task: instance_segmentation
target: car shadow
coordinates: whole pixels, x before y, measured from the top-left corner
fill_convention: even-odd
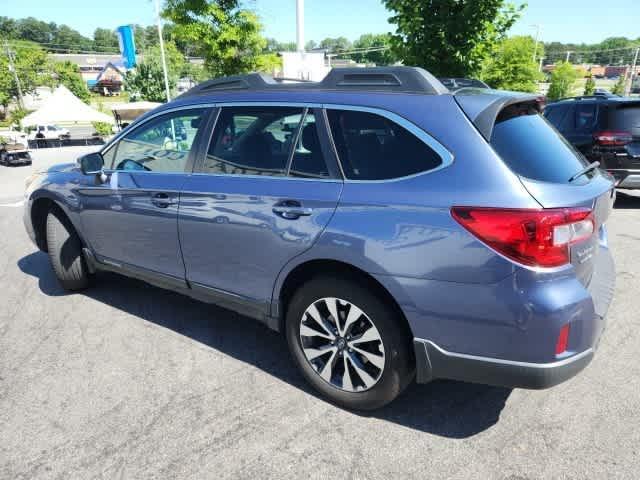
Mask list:
[[[629,193],[623,192],[618,190],[616,193],[616,200],[614,204],[614,209],[640,209],[640,196],[633,195]]]
[[[305,382],[294,366],[287,352],[286,342],[282,336],[256,321],[216,306],[199,302],[182,295],[157,288],[137,280],[110,273],[99,273],[94,285],[81,293],[83,295],[180,334],[216,350],[252,365],[311,395],[318,396]],[[417,430],[449,438],[467,438],[483,431],[496,424],[512,390],[452,381],[435,381],[426,385],[411,384],[395,402],[377,411],[355,414],[365,417],[378,418]],[[18,264],[21,271],[38,279],[40,291],[49,296],[69,295],[59,286],[45,253],[35,252],[19,259]]]

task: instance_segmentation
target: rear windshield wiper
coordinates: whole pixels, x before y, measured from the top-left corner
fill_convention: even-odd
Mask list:
[[[597,161],[595,161],[586,166],[586,167],[575,174],[568,180],[569,183],[572,182],[578,178],[594,170],[600,166],[600,163]]]

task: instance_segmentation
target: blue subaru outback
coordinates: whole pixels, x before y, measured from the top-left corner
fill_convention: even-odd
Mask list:
[[[81,157],[77,164],[59,165],[34,178],[28,187],[24,223],[37,248],[49,254],[53,269],[64,289],[79,290],[87,287],[96,273],[107,269],[251,316],[285,335],[293,360],[309,383],[332,402],[353,409],[375,409],[393,400],[414,378],[422,383],[441,378],[520,388],[547,388],[570,378],[590,363],[605,325],[605,315],[612,297],[615,274],[605,226],[615,198],[612,178],[584,160],[541,115],[537,96],[482,89],[463,89],[452,94],[429,73],[419,68],[393,67],[368,69],[335,69],[320,83],[294,83],[254,74],[207,81],[137,120],[98,152]]]

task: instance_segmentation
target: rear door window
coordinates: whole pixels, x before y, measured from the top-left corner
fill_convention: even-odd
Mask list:
[[[530,179],[546,182],[559,183],[568,183],[569,178],[585,167],[587,163],[579,152],[550,126],[548,122],[532,108],[519,105],[515,105],[506,108],[499,114],[494,127],[490,144],[506,164],[517,174]],[[580,177],[571,183],[577,184],[586,183],[594,173]]]
[[[582,133],[587,133],[593,131],[596,119],[597,107],[595,103],[589,103],[576,105],[574,111],[575,131]]]
[[[381,180],[399,178],[435,169],[443,164],[443,159],[429,146],[411,132],[387,118],[377,114],[367,112],[331,109],[327,111],[332,136],[346,179],[363,180]]]
[[[287,163],[299,125],[303,115],[303,108],[296,108],[271,106],[251,107],[240,106],[222,108],[214,130],[202,171],[209,174],[285,176]]]

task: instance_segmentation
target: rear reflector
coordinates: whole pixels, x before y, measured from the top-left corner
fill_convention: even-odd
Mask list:
[[[563,353],[567,350],[570,328],[570,324],[565,324],[561,329],[557,340],[555,353],[558,355]]]
[[[537,210],[527,209],[506,209],[477,207],[453,207],[451,211],[453,218],[475,236],[503,255],[523,265],[541,267],[556,267],[570,263],[569,246],[589,238],[594,234],[594,223],[591,209],[582,208],[550,209]]]
[[[605,146],[622,146],[627,144],[633,141],[632,133],[626,131],[610,130],[595,132],[593,135],[594,140],[600,145]]]

